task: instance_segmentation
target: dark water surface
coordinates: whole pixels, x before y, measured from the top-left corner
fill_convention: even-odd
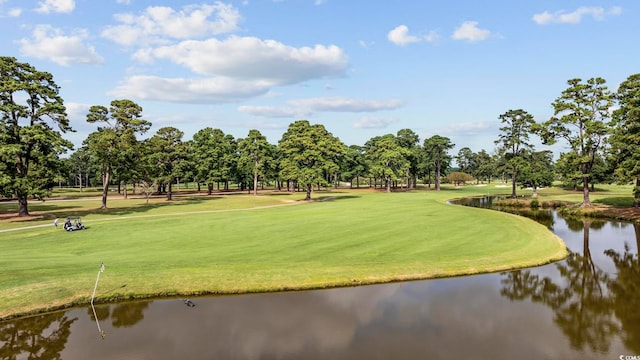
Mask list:
[[[159,300],[96,306],[97,322],[90,307],[0,323],[0,359],[363,359],[614,359],[640,357],[640,265],[638,251],[640,228],[635,225],[609,221],[579,220],[567,221],[548,211],[535,214],[566,242],[571,252],[567,259],[550,265],[505,273],[328,290],[252,295],[192,298],[196,307],[189,307],[180,299]],[[98,328],[106,333],[103,339]]]

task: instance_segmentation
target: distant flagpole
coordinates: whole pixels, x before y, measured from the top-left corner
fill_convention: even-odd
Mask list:
[[[91,299],[91,305],[98,329],[100,334],[103,339],[105,338],[106,334],[105,332],[101,330],[97,315],[95,310],[94,303],[94,299],[97,288],[98,283],[99,281],[100,275],[105,269],[103,261],[100,266],[100,268],[98,272],[96,281]]]

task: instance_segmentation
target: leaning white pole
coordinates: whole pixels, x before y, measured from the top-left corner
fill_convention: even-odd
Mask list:
[[[104,272],[105,268],[103,263],[102,262],[98,273],[91,300],[91,305],[93,306],[94,299],[97,288],[98,283],[99,281],[100,273]]]
[[[94,317],[96,321],[97,327],[102,338],[104,339],[106,335],[106,333],[105,332],[101,330],[97,315],[95,309],[94,304],[93,304],[96,291],[99,280],[100,274],[101,273],[105,271],[104,263],[101,263],[101,265],[98,273],[91,300],[91,306],[93,311]]]

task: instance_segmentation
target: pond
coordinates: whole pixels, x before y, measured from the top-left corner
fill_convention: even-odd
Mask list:
[[[589,220],[564,220],[551,210],[533,213],[567,243],[570,253],[566,260],[544,266],[503,273],[315,291],[192,298],[194,306],[189,306],[179,298],[95,306],[95,316],[91,308],[76,309],[0,323],[0,359],[365,359],[612,359],[640,357],[640,265],[638,251],[640,228],[635,225],[611,221]]]

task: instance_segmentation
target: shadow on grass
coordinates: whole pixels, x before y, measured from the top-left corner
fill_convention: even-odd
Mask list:
[[[331,196],[333,195],[323,195],[325,196],[320,196],[313,198],[312,197],[312,201],[335,201],[351,199],[361,198],[361,196],[355,195]]]
[[[593,203],[601,204],[606,205],[617,207],[633,207],[633,197],[607,197],[609,198],[598,199],[593,201]]]
[[[19,217],[17,211],[17,203],[13,209],[4,208],[0,209],[0,220],[6,220],[10,222],[23,223],[28,223],[49,220],[53,221],[56,217],[62,219],[74,216],[85,217],[91,215],[100,214],[116,216],[132,215],[137,214],[144,214],[152,210],[159,209],[170,206],[178,208],[182,206],[194,205],[221,199],[220,197],[204,197],[203,196],[190,198],[175,198],[171,201],[157,202],[146,204],[137,203],[131,206],[122,206],[109,208],[109,202],[107,202],[107,209],[93,208],[89,208],[81,206],[49,204],[34,204],[29,206],[29,210],[31,214],[29,217]],[[100,204],[100,199],[95,203]]]

